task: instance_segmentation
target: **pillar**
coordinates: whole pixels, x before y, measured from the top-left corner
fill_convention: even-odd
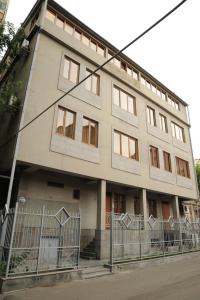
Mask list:
[[[178,196],[175,195],[173,198],[173,203],[172,207],[173,211],[173,216],[175,219],[179,219],[180,217],[179,205],[179,201]]]
[[[144,221],[145,225],[148,219],[148,212],[147,197],[147,193],[146,189],[142,189],[141,196],[143,211]]]
[[[109,253],[109,237],[107,242],[105,226],[106,224],[106,181],[101,179],[98,183],[97,200],[97,226],[95,236],[95,247],[97,255],[97,258],[100,259],[105,258],[107,252]],[[107,247],[107,251],[106,250]]]

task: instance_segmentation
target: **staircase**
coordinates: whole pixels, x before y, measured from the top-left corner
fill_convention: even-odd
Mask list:
[[[93,239],[80,253],[80,258],[87,259],[97,259],[97,254],[95,248],[95,239]]]
[[[83,279],[87,279],[99,277],[107,275],[111,275],[112,274],[109,269],[110,268],[106,268],[103,266],[97,266],[95,267],[91,267],[82,269],[81,272],[81,278]]]

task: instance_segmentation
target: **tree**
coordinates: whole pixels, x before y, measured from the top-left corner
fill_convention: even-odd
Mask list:
[[[197,163],[195,167],[196,170],[197,182],[199,190],[200,192],[200,163]]]
[[[18,96],[18,92],[22,85],[22,82],[16,81],[11,71],[9,76],[6,80],[2,80],[3,76],[9,68],[15,59],[20,55],[21,47],[22,42],[25,36],[22,28],[16,31],[13,24],[9,22],[0,25],[0,57],[4,56],[0,62],[0,112],[4,112],[15,113],[19,110],[20,105],[20,100]]]

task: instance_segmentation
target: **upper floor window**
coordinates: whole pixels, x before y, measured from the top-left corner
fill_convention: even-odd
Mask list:
[[[160,167],[159,158],[159,152],[158,148],[154,147],[155,146],[150,146],[149,151],[150,149],[150,157],[151,165],[158,168]]]
[[[183,142],[185,142],[184,129],[175,123],[173,122],[171,122],[172,132],[172,136],[179,140]]]
[[[119,88],[115,86],[113,88],[113,96],[114,104],[118,106],[122,109],[126,110],[126,111],[131,113],[135,115],[136,115],[136,99],[132,96],[125,92]]]
[[[178,157],[176,157],[177,173],[179,175],[185,177],[190,178],[189,163],[186,161]]]
[[[168,103],[177,110],[179,110],[180,109],[178,101],[177,101],[168,95]]]
[[[77,83],[79,80],[79,71],[80,67],[79,63],[76,62],[67,57],[65,57],[64,60],[63,77],[70,81],[74,83]]]
[[[114,151],[115,153],[132,159],[139,160],[138,141],[138,140],[134,138],[121,133],[122,132],[114,131]]]
[[[171,164],[171,160],[170,153],[166,152],[167,151],[163,151],[164,166],[164,169],[169,172],[172,172]]]
[[[167,133],[168,131],[167,123],[167,119],[164,115],[160,114],[159,115],[160,123],[160,127],[163,132]]]
[[[54,23],[56,18],[56,17],[55,13],[49,10],[47,10],[46,13],[46,18],[52,22]]]
[[[87,90],[92,92],[97,95],[101,94],[100,93],[100,76],[96,74],[93,74],[86,80],[85,85]],[[93,72],[88,69],[86,71],[86,76],[90,75]]]
[[[155,126],[156,126],[156,119],[155,110],[152,108],[148,106],[147,107],[147,120],[150,125]]]
[[[87,144],[92,145],[96,147],[98,147],[98,124],[97,122],[92,120],[85,117],[83,118],[82,131],[82,142]]]
[[[57,133],[70,138],[74,139],[75,133],[75,124],[76,116],[75,112],[73,112],[64,108],[60,107],[58,107],[58,113],[56,131]]]
[[[141,82],[144,86],[150,90],[162,99],[165,100],[166,100],[166,96],[165,92],[164,92],[158,87],[149,80],[142,75],[140,81],[141,79]]]

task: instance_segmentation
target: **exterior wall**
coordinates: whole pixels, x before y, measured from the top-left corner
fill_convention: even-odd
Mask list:
[[[189,128],[187,122],[186,110],[184,105],[180,103],[180,111],[176,111],[169,105],[152,92],[146,89],[140,82],[130,78],[127,74],[110,63],[102,70],[98,72],[101,78],[101,88],[99,97],[92,94],[85,89],[83,84],[61,100],[58,104],[77,113],[75,140],[56,135],[55,130],[58,108],[57,104],[47,112],[22,133],[21,141],[18,158],[19,162],[47,167],[66,172],[83,175],[123,184],[145,188],[157,191],[190,198],[196,198],[197,196],[189,136]],[[93,70],[97,64],[103,63],[105,59],[46,19],[44,29],[63,43],[59,43],[43,34],[41,37],[29,93],[28,105],[26,110],[24,123],[28,122],[38,113],[73,86],[62,77],[63,59],[65,54],[80,63],[80,81],[85,75],[86,66]],[[113,153],[112,144],[114,128],[138,139],[139,143],[139,162],[122,157]],[[118,109],[112,104],[112,89],[114,83],[135,97],[137,105],[137,116],[131,120],[129,114]],[[99,145],[97,149],[81,143],[81,127],[83,115],[99,122]],[[146,123],[146,108],[147,104],[156,109],[156,119],[159,113],[163,113],[168,119],[169,132],[167,135],[162,133],[159,128],[153,128]],[[176,173],[175,155],[189,161],[191,179],[180,177]],[[184,127],[186,143],[180,143],[172,138],[170,122],[174,121]],[[160,152],[160,169],[150,167],[149,158],[149,144],[158,147]],[[171,153],[173,174],[164,171],[162,150]]]

